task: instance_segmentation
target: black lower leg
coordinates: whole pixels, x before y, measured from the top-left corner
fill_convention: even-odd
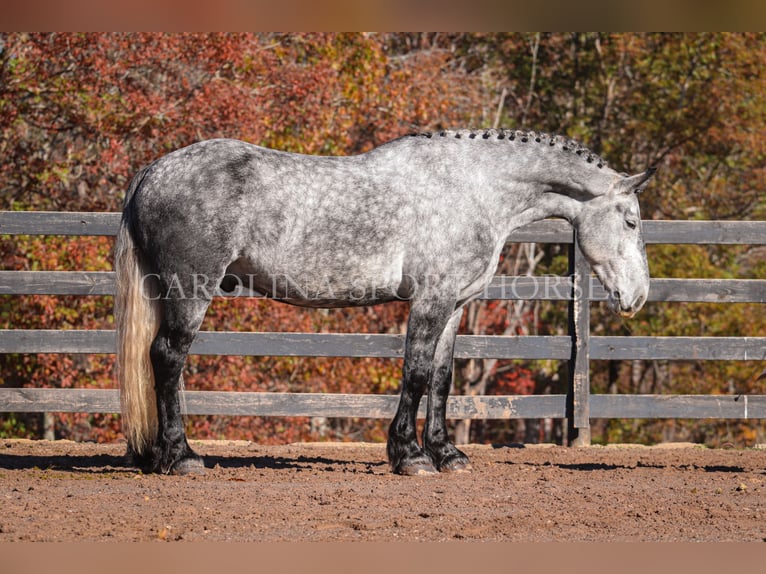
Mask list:
[[[423,390],[424,382],[419,384],[410,378],[404,385],[397,412],[390,426],[387,447],[388,458],[393,472],[399,474],[411,475],[432,474],[437,472],[431,461],[430,457],[424,452],[417,442],[416,421],[416,415]]]
[[[191,472],[202,472],[204,468],[203,460],[189,447],[183,426],[180,406],[179,385],[187,353],[193,339],[193,334],[175,335],[162,327],[151,347],[151,358],[154,370],[158,417],[158,435],[149,461],[144,460],[144,464],[149,463],[151,471],[167,474],[187,474]]]
[[[464,471],[470,469],[470,462],[467,456],[459,450],[450,442],[446,425],[446,410],[449,391],[452,384],[453,366],[453,352],[457,331],[462,313],[462,308],[454,314],[445,328],[439,340],[434,357],[434,365],[428,387],[428,398],[426,422],[423,434],[423,448],[439,471]]]
[[[397,412],[390,427],[387,450],[390,464],[393,472],[401,474],[433,474],[437,470],[430,457],[418,443],[416,428],[417,413],[420,400],[428,385],[433,367],[433,361],[439,339],[454,310],[454,301],[432,297],[412,303],[408,324],[403,371],[401,396]]]
[[[437,469],[442,472],[470,470],[470,462],[468,457],[450,442],[446,425],[446,406],[452,375],[451,365],[449,368],[437,369],[429,389],[427,415],[423,436],[423,447]]]

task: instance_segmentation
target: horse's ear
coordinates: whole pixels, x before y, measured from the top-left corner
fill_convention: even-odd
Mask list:
[[[638,193],[642,192],[657,170],[657,167],[650,167],[644,172],[636,175],[625,177],[621,183],[621,189],[623,193]]]

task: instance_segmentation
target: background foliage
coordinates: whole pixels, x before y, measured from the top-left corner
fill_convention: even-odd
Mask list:
[[[763,70],[766,54],[764,34],[405,34],[1,34],[0,45],[0,198],[4,210],[119,211],[126,184],[137,169],[166,152],[201,139],[229,136],[276,148],[312,154],[356,154],[411,131],[461,127],[519,127],[566,134],[583,141],[618,169],[631,173],[657,163],[660,176],[641,200],[645,219],[763,219],[766,214],[764,194],[766,105]],[[396,393],[399,385],[400,361],[372,359],[192,357],[185,373],[187,389]],[[593,392],[765,393],[761,363],[625,361],[593,364]],[[307,311],[263,300],[215,300],[202,329],[329,332],[404,332],[406,308],[399,304],[365,309]],[[766,320],[752,305],[652,304],[630,323],[620,322],[594,305],[593,328],[596,334],[762,336]],[[314,439],[384,440],[386,422],[242,417],[189,417],[188,430],[196,438],[246,438],[266,443]],[[0,386],[113,387],[111,357],[94,355],[0,355]],[[3,296],[0,300],[0,328],[109,328],[113,321],[110,297]],[[649,246],[650,270],[655,277],[765,277],[766,255],[762,247]],[[1,237],[0,256],[4,269],[111,270],[110,238]],[[562,392],[566,366],[553,361],[459,361],[455,384],[457,393],[503,393]],[[731,422],[615,421],[594,428],[595,441],[692,440],[714,444],[764,442],[763,425]],[[564,334],[566,307],[553,302],[485,302],[471,304],[461,327],[463,333]],[[561,429],[545,421],[457,423],[459,441],[556,440]],[[500,270],[510,274],[566,272],[562,246],[518,245],[505,250]],[[118,417],[111,415],[56,415],[56,436],[109,442],[120,437]],[[1,415],[0,436],[39,436],[42,430],[39,416]]]

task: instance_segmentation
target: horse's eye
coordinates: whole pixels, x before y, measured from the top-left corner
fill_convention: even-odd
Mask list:
[[[631,219],[626,219],[625,222],[629,229],[636,229],[637,225],[637,223],[635,220]]]

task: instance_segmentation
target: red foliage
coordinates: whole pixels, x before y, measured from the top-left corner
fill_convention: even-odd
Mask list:
[[[498,363],[494,378],[494,382],[492,390],[493,394],[504,395],[527,395],[534,394],[535,388],[535,381],[531,370],[521,365],[502,366],[502,363]]]

